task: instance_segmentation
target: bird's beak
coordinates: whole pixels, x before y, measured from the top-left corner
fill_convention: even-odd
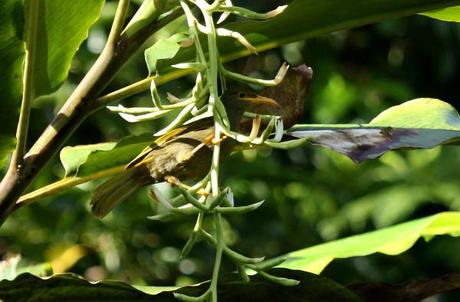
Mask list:
[[[266,105],[278,108],[280,107],[280,104],[273,99],[268,97],[266,97],[259,95],[254,96],[256,97],[239,97],[239,100],[246,101],[253,104],[262,105]]]

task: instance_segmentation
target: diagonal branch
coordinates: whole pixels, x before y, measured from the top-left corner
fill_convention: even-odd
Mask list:
[[[124,21],[126,6],[129,1],[125,0],[120,0],[116,15],[109,41],[103,51],[89,71],[48,126],[23,159],[23,163],[19,169],[9,169],[0,184],[0,225],[18,206],[16,202],[20,196],[32,182],[47,162],[59,151],[62,146],[88,115],[100,108],[95,101],[136,50],[155,32],[181,15],[180,10],[176,10],[161,19],[154,19],[132,34],[123,33],[119,35],[121,25]]]

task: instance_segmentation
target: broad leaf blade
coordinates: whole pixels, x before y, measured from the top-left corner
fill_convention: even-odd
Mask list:
[[[394,18],[408,16],[418,13],[460,4],[459,0],[341,0],[316,1],[312,0],[295,0],[290,3],[283,13],[271,19],[264,21],[245,21],[226,24],[222,27],[242,33],[254,47],[260,52],[278,47],[284,44],[301,40],[340,30],[351,28]],[[219,51],[223,61],[229,61],[252,54],[249,50],[231,38],[218,38]],[[176,63],[189,61],[194,55],[194,51],[190,49],[182,49],[174,59],[164,61],[158,64],[162,75],[175,72],[169,66]]]
[[[2,124],[0,135],[0,171],[3,170],[7,157],[11,152],[14,146],[12,144],[18,116],[18,110],[21,98],[22,90],[22,70],[25,51],[23,39],[24,13],[23,7],[21,1],[13,0],[2,0],[0,3],[0,58],[1,65],[0,80],[0,103],[1,107],[0,114],[0,120]]]
[[[460,118],[457,111],[449,104],[438,99],[426,98],[418,98],[387,109],[374,118],[369,124],[370,126],[383,127],[405,128],[424,129],[435,129],[460,131]]]
[[[388,151],[400,149],[431,148],[444,144],[458,142],[460,138],[460,119],[456,110],[449,104],[436,99],[420,98],[390,108],[381,113],[368,124],[356,125],[351,124],[341,125],[298,125],[288,130],[287,134],[297,138],[311,138],[311,143],[323,146],[345,155],[358,162],[376,158]]]
[[[455,7],[450,7],[432,11],[420,14],[426,16],[444,21],[455,22],[460,22],[460,6],[453,6]]]
[[[436,235],[443,235],[460,236],[460,212],[445,212],[371,232],[341,239],[300,250],[288,254],[281,257],[286,260],[279,267],[302,270],[316,273],[320,273],[332,260],[339,258],[345,258],[369,255],[375,253],[381,253],[389,255],[397,255],[407,250],[421,237],[426,237],[430,238]]]
[[[145,291],[160,293],[153,295],[141,291],[126,283],[111,281],[106,281],[95,283],[91,283],[78,276],[69,274],[57,275],[50,278],[42,279],[29,274],[24,274],[11,281],[0,281],[0,298],[6,301],[45,301],[49,302],[58,301],[142,301],[169,302],[177,301],[171,291],[178,288],[164,287],[142,287]],[[220,278],[218,291],[219,301],[224,302],[238,301],[242,302],[257,301],[292,301],[315,302],[331,301],[352,302],[363,302],[360,298],[343,286],[327,278],[304,272],[281,269],[270,270],[273,275],[298,280],[300,284],[293,286],[283,286],[264,279],[259,276],[252,277],[250,282],[244,282],[235,274]],[[200,285],[182,288],[178,292],[194,296],[202,294],[209,285],[207,281]]]
[[[67,76],[70,66],[73,57],[82,42],[86,39],[90,26],[98,19],[104,0],[75,0],[71,1],[57,0],[48,0],[39,2],[39,21],[36,40],[37,44],[35,49],[37,59],[33,67],[36,96],[48,94],[54,91],[60,86]]]

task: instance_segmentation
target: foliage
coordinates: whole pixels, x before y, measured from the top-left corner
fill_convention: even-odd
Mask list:
[[[425,95],[451,101],[459,97],[453,91],[459,63],[456,53],[458,28],[419,16],[314,38],[330,32],[422,12],[428,16],[443,20],[458,21],[458,1],[353,1],[349,4],[333,0],[319,3],[297,0],[288,5],[283,13],[266,21],[244,21],[235,17],[224,27],[244,36],[248,41],[219,37],[216,46],[224,62],[250,55],[252,44],[259,53],[292,42],[310,38],[306,43],[288,44],[256,60],[264,76],[272,75],[280,59],[295,65],[308,60],[315,70],[315,82],[308,106],[308,121],[284,132],[297,139],[265,143],[289,151],[248,150],[233,158],[230,165],[223,165],[221,175],[232,189],[238,209],[248,201],[262,199],[269,201],[258,211],[242,216],[230,216],[219,223],[223,233],[221,251],[234,258],[233,246],[257,259],[264,255],[276,258],[253,266],[262,276],[276,282],[303,280],[293,272],[268,275],[262,270],[279,263],[276,256],[287,254],[290,260],[280,265],[303,271],[321,262],[321,269],[334,258],[346,258],[389,250],[378,245],[368,248],[370,240],[386,240],[382,245],[396,247],[392,254],[404,252],[420,236],[445,234],[458,235],[457,212],[446,212],[370,233],[306,248],[314,244],[386,226],[442,211],[460,209],[455,150],[413,151],[407,154],[387,153],[379,160],[357,166],[330,151],[296,147],[311,142],[345,154],[357,161],[377,157],[390,150],[405,148],[429,148],[446,143],[456,143],[458,136],[458,113],[450,104],[430,98],[414,99]],[[115,11],[112,2],[108,2],[89,36],[87,48],[81,47],[70,65],[71,59],[98,17],[103,1],[75,1],[64,6],[59,2],[33,8],[28,1],[24,9],[15,1],[3,1],[0,14],[5,30],[0,33],[2,65],[6,71],[1,77],[4,112],[14,112],[20,96],[25,39],[28,51],[23,77],[37,70],[23,88],[22,116],[32,109],[28,138],[37,137],[44,125],[45,117],[60,107],[64,98],[74,91],[52,125],[19,161],[21,165],[39,167],[49,161],[33,184],[34,192],[16,196],[24,207],[10,217],[0,231],[9,254],[22,253],[26,264],[50,260],[56,273],[70,270],[97,280],[107,275],[136,283],[184,285],[203,280],[210,274],[210,249],[198,243],[187,258],[180,260],[177,247],[184,243],[191,228],[189,219],[181,216],[172,224],[146,222],[143,218],[153,212],[142,193],[102,222],[91,219],[79,201],[85,202],[95,186],[88,181],[120,173],[124,165],[150,142],[152,133],[180,126],[186,119],[176,117],[179,108],[161,107],[166,99],[158,97],[168,91],[187,98],[187,87],[202,85],[189,78],[172,80],[213,65],[212,56],[190,63],[200,49],[195,47],[200,40],[205,47],[201,50],[213,54],[213,46],[202,32],[196,31],[195,45],[191,48],[187,34],[170,35],[174,32],[187,32],[181,17],[159,32],[146,52],[149,77],[133,84],[132,79],[145,75],[142,58],[136,57],[113,79],[123,64],[152,32],[180,15],[175,8],[170,15],[161,15],[161,9],[170,9],[169,5],[150,7],[148,26],[137,20],[138,13],[122,32],[124,15],[128,12],[127,0],[120,2],[106,48],[88,73],[88,67],[95,57],[88,51],[98,32],[103,34]],[[339,261],[324,272],[342,284],[360,278],[375,280],[370,273],[391,282],[422,275],[423,265],[414,265],[408,270],[395,267],[397,277],[383,274],[382,258],[375,256],[347,263],[355,274],[344,274]],[[440,238],[426,244],[416,244],[415,251],[430,251],[438,246],[450,261],[446,271],[458,270],[459,264],[453,260],[459,242]],[[13,146],[15,114],[6,114],[4,131],[0,135],[0,164],[5,164]],[[111,107],[124,118],[144,122],[128,125],[120,123],[104,111],[90,116],[97,108],[127,97],[131,107]],[[161,119],[153,124],[133,113],[132,103]],[[25,281],[42,286],[32,275],[23,275],[10,283],[2,282],[3,293],[9,295],[8,285]],[[209,102],[216,123],[225,124],[225,113]],[[217,220],[203,219],[203,227],[216,236]],[[156,217],[173,217],[165,206],[155,204]],[[66,175],[50,159],[59,150]],[[263,3],[242,3],[255,11],[268,11]],[[418,28],[429,29],[433,41],[427,45]],[[216,86],[219,79],[210,74],[202,77],[207,85]],[[159,189],[165,197],[173,197],[177,190],[164,186]],[[12,210],[3,198],[1,210],[4,220]],[[42,199],[81,184],[78,189],[61,194],[48,201]],[[117,283],[107,297],[128,286]],[[155,109],[146,109],[146,101],[153,96]],[[68,77],[56,93],[34,100],[39,96],[53,91]],[[150,87],[152,96],[134,96]],[[50,283],[63,278],[74,283],[77,278],[57,276]],[[296,296],[298,287],[287,287],[286,292]],[[445,250],[445,242],[455,242],[456,248]],[[75,84],[86,72],[88,77],[75,89]],[[116,57],[112,52],[114,44],[122,50]],[[448,45],[441,51],[432,47],[440,43]],[[30,146],[18,136],[18,146]],[[362,122],[383,111],[367,125]],[[10,167],[2,184],[14,173]],[[416,33],[415,37],[405,38],[403,32]],[[74,137],[69,135],[86,119]],[[363,273],[359,263],[372,267]],[[31,182],[35,175],[26,175],[26,182]],[[92,290],[79,278],[81,287]],[[329,124],[349,120],[352,124]],[[227,70],[215,64],[222,75]],[[23,10],[28,11],[24,28]],[[119,142],[102,143],[108,138]],[[354,6],[354,10],[336,9]],[[64,142],[73,146],[61,147]]]

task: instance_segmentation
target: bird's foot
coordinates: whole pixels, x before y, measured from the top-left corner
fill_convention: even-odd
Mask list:
[[[222,143],[227,137],[228,136],[223,135],[219,138],[217,138],[213,135],[209,135],[204,141],[203,143],[206,145],[217,145]]]
[[[164,177],[164,180],[170,184],[170,185],[180,187],[185,189],[187,190],[191,189],[189,188],[191,187],[183,183],[177,178],[175,176],[171,176],[169,175]]]
[[[189,185],[182,183],[179,179],[174,176],[166,176],[165,175],[164,180],[170,184],[170,185],[175,186],[188,190],[193,189]],[[196,194],[202,196],[209,196],[210,193],[206,190],[202,188],[196,191]]]

